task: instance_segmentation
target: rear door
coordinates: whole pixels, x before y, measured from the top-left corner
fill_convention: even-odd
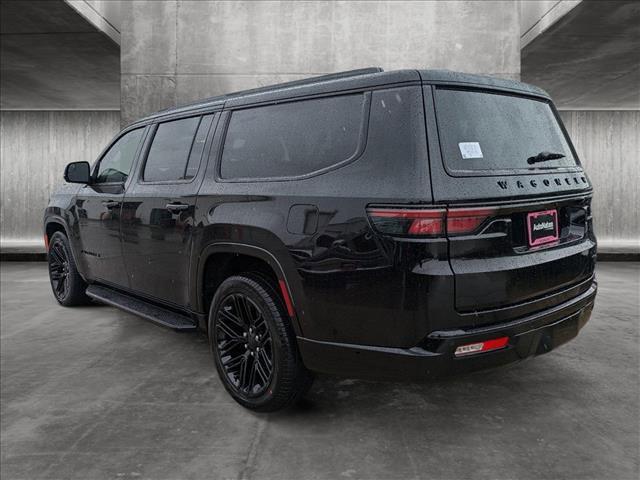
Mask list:
[[[131,288],[136,293],[178,307],[188,306],[190,252],[191,252],[197,194],[203,179],[205,167],[203,157],[210,133],[217,119],[217,114],[207,114],[163,122],[155,125],[144,148],[143,156],[135,179],[126,191],[122,212],[122,228],[124,259]]]
[[[536,301],[555,297],[559,303],[564,297],[558,294],[589,280],[594,273],[595,243],[591,220],[591,186],[551,102],[543,97],[525,96],[512,92],[435,85],[424,89],[434,200],[448,207],[447,233],[450,259],[455,281],[455,309],[460,314],[469,314],[469,324],[491,323],[509,315],[509,307],[529,305],[528,311],[536,310]]]

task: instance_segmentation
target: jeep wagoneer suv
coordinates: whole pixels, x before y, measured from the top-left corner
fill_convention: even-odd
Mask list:
[[[151,115],[123,129],[94,163],[72,162],[65,171],[66,184],[52,197],[43,219],[53,294],[62,305],[77,305],[91,299],[118,307],[177,330],[203,329],[207,333],[220,379],[233,398],[246,407],[260,411],[278,410],[298,400],[310,386],[313,371],[376,379],[424,379],[500,365],[550,351],[575,336],[589,318],[596,292],[594,273],[596,249],[590,205],[593,190],[553,104],[544,91],[523,83],[442,71],[384,71],[374,68],[331,75],[218,97]]]

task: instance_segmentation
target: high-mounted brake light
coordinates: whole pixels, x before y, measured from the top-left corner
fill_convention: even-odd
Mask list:
[[[436,208],[430,209],[373,207],[366,210],[375,229],[382,233],[393,235],[429,236],[460,235],[473,233],[491,216],[495,213],[495,209],[485,208],[454,208],[450,209]]]
[[[462,345],[457,347],[454,353],[456,357],[469,355],[501,349],[506,347],[508,343],[508,337],[499,337],[501,338],[492,339],[480,342]]]

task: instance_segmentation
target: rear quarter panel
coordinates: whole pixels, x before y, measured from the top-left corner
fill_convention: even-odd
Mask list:
[[[373,234],[366,216],[366,205],[378,203],[428,203],[432,201],[429,181],[427,151],[421,86],[379,89],[373,92],[366,146],[361,156],[350,163],[317,176],[293,180],[238,182],[221,180],[218,176],[218,160],[223,128],[217,133],[204,184],[198,194],[196,220],[199,232],[195,239],[194,252],[204,252],[209,246],[228,242],[258,247],[271,253],[282,267],[293,298],[299,323],[299,332],[306,337],[321,340],[379,345],[410,344],[416,334],[412,321],[422,307],[418,299],[407,295],[410,272],[405,265],[397,265],[400,252]],[[290,219],[290,211],[300,213],[306,210],[291,207],[305,205],[317,217],[306,231],[297,231],[294,225],[305,223]],[[199,254],[195,254],[194,272],[202,262]],[[228,120],[223,116],[221,126]]]

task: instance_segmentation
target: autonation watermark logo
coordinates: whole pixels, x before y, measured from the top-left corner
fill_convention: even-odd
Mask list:
[[[553,222],[544,222],[537,224],[533,225],[533,230],[536,231],[546,229],[553,229],[554,227]]]

